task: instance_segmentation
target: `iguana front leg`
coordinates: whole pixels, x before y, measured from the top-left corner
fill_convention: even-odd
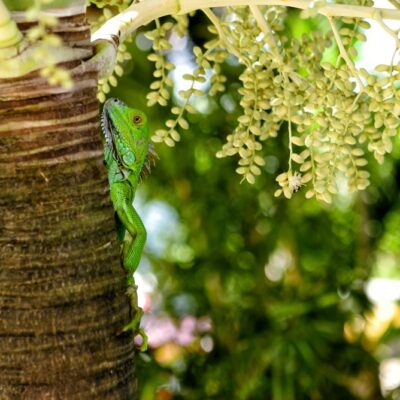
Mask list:
[[[144,225],[132,204],[134,195],[132,187],[128,181],[113,182],[110,188],[110,194],[113,205],[118,217],[131,236],[132,241],[124,241],[123,248],[123,265],[128,273],[127,284],[128,282],[128,294],[130,298],[131,307],[135,312],[133,319],[121,330],[124,332],[131,330],[142,337],[143,343],[140,350],[144,351],[147,347],[147,337],[144,332],[139,326],[141,317],[143,313],[142,309],[137,305],[137,296],[135,288],[133,275],[139,263],[146,239],[146,231]]]

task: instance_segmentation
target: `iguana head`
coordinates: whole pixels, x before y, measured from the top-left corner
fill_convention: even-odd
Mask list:
[[[117,161],[121,168],[131,170],[138,178],[142,177],[150,172],[150,164],[154,159],[155,154],[152,148],[150,141],[148,123],[147,117],[145,113],[139,110],[129,107],[119,99],[111,98],[104,105],[101,122],[102,128],[106,143],[105,145],[112,151],[113,156]]]

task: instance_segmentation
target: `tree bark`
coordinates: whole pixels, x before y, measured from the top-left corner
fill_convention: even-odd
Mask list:
[[[88,69],[83,60],[76,60],[63,65],[73,72],[74,88],[67,90],[51,86],[36,72],[17,79],[0,80],[0,400],[67,399],[135,399],[136,385],[134,374],[134,345],[132,336],[116,334],[129,320],[129,300],[126,294],[126,275],[120,263],[119,246],[115,232],[113,211],[110,203],[99,130],[98,103],[96,97],[97,71]],[[84,48],[91,54],[89,29],[84,14],[61,19],[57,29],[68,46]],[[19,24],[23,32],[29,24]]]

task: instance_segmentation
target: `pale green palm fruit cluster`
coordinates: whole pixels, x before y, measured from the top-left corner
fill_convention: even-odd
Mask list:
[[[130,0],[87,0],[87,5],[95,6],[100,12],[91,17],[91,13],[89,11],[89,21],[92,33],[100,27],[108,20],[124,10],[130,5],[137,2]],[[116,60],[113,72],[107,77],[99,80],[97,98],[103,104],[106,100],[106,96],[110,91],[112,87],[116,87],[118,82],[118,77],[123,76],[123,67],[126,62],[132,58],[125,43],[118,43]],[[127,41],[132,40],[129,37]]]
[[[278,185],[275,195],[290,198],[297,192],[302,192],[308,198],[315,198],[329,203],[338,192],[347,193],[365,189],[369,185],[368,154],[381,164],[385,155],[392,150],[393,138],[397,133],[400,122],[399,66],[393,57],[389,65],[378,65],[373,73],[356,66],[357,53],[356,45],[366,41],[365,31],[370,28],[369,22],[360,18],[335,18],[318,15],[318,8],[323,6],[324,2],[315,2],[312,8],[303,11],[303,17],[314,18],[315,29],[302,35],[288,35],[287,30],[290,25],[287,7],[278,6],[262,6],[227,7],[219,10],[201,9],[210,21],[209,31],[215,36],[202,47],[193,46],[193,54],[197,66],[192,73],[184,74],[182,78],[189,81],[189,88],[179,93],[181,99],[177,102],[171,99],[173,82],[169,72],[176,67],[169,60],[171,45],[169,38],[174,31],[181,35],[187,34],[188,24],[187,15],[156,21],[155,28],[145,34],[153,43],[153,51],[148,57],[155,65],[153,82],[147,97],[149,106],[171,107],[171,117],[166,120],[165,126],[154,133],[151,140],[173,146],[180,140],[182,131],[189,128],[187,113],[196,113],[194,98],[198,96],[218,96],[226,91],[221,65],[230,57],[235,57],[244,68],[238,77],[241,86],[239,90],[241,115],[237,118],[237,124],[216,157],[237,156],[239,165],[236,171],[243,179],[253,184],[265,165],[265,142],[278,139],[287,148],[288,159],[287,168],[282,166],[276,179]],[[387,26],[377,12],[376,20],[388,34],[388,40],[392,39],[394,56],[400,47],[398,33]],[[372,7],[372,0],[354,0],[351,4]],[[208,81],[208,89],[200,89],[198,85]]]
[[[36,69],[35,66],[40,66],[39,71],[40,75],[46,78],[49,84],[54,85],[59,85],[67,89],[73,87],[73,82],[67,69],[57,65],[57,60],[53,53],[54,49],[62,47],[63,42],[59,35],[52,32],[58,23],[58,18],[48,12],[47,8],[53,6],[60,6],[65,4],[53,4],[52,0],[34,0],[20,3],[9,1],[6,2],[6,6],[10,6],[10,10],[19,11],[24,10],[24,17],[26,22],[34,22],[34,24],[22,34],[14,21],[11,17],[9,10],[0,1],[0,24],[1,28],[0,49],[0,61],[2,61],[0,68],[0,75],[4,77],[14,77],[17,70],[21,76]]]
[[[397,133],[400,122],[399,65],[378,65],[374,73],[354,67],[357,54],[355,43],[367,40],[363,30],[369,29],[369,23],[361,19],[342,18],[337,20],[330,18],[326,27],[290,40],[284,30],[288,10],[284,7],[255,7],[227,8],[224,14],[218,16],[210,10],[203,10],[212,23],[211,32],[216,34],[216,38],[207,43],[204,50],[194,46],[194,54],[198,67],[190,74],[186,74],[183,78],[193,81],[191,88],[180,93],[184,103],[180,106],[173,105],[172,114],[176,117],[166,120],[166,129],[159,129],[153,137],[153,141],[164,142],[171,147],[180,137],[179,129],[189,129],[184,112],[195,112],[191,100],[194,95],[215,95],[213,83],[217,81],[221,92],[225,90],[218,66],[231,54],[245,67],[239,77],[242,114],[238,119],[236,128],[227,137],[227,141],[216,157],[238,156],[240,162],[236,172],[250,183],[254,183],[257,175],[261,174],[264,164],[264,142],[280,137],[280,143],[288,142],[288,167],[277,176],[278,188],[274,195],[289,198],[297,191],[302,191],[307,198],[315,198],[329,203],[338,191],[351,192],[365,189],[369,184],[369,173],[366,168],[368,152],[372,154],[379,163],[383,162],[385,154],[391,151],[393,138]],[[197,89],[195,83],[205,81],[207,73],[211,72],[209,93]],[[326,60],[326,51],[337,47],[340,51],[334,62]],[[151,60],[158,62],[156,71],[162,69],[161,58],[150,55]],[[355,1],[361,5],[370,6],[372,1]],[[155,29],[162,35],[166,36],[165,29]],[[394,53],[398,50],[398,40],[393,46]],[[151,96],[148,104],[153,106],[154,100]],[[158,37],[154,30],[150,37]]]

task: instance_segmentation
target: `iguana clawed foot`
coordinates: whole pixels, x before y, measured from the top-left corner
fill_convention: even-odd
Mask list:
[[[130,322],[122,328],[120,334],[127,332],[132,331],[134,337],[139,336],[141,337],[142,343],[137,347],[139,351],[143,352],[147,350],[148,346],[148,338],[143,328],[140,328],[140,324],[143,313],[143,309],[138,306],[137,301],[137,297],[136,286],[129,286],[127,292],[130,297],[131,308],[134,316]]]

